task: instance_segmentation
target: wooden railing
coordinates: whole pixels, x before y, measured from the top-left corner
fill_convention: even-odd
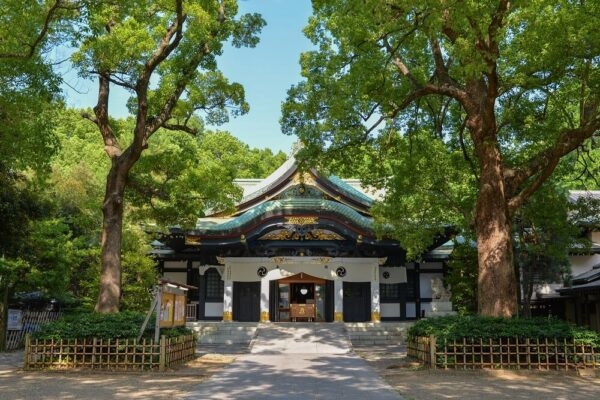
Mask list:
[[[186,321],[190,322],[191,321],[195,321],[197,320],[198,302],[191,302],[186,305]]]
[[[138,341],[134,339],[100,339],[42,340],[26,338],[24,370],[48,369],[70,369],[75,368],[121,370],[164,370],[185,363],[195,357],[196,344],[194,335],[189,335],[171,338],[161,337],[158,344],[149,338]]]
[[[55,320],[59,318],[61,314],[59,312],[51,311],[34,311],[24,310],[22,313],[22,329],[18,330],[8,330],[6,338],[7,340],[7,350],[15,350],[23,347],[25,342],[25,338],[27,334],[37,331],[41,325]]]
[[[464,338],[460,340],[438,342],[434,336],[410,338],[407,343],[407,355],[416,358],[431,368],[458,369],[526,369],[549,370],[574,370],[590,368],[596,369],[600,367],[600,349],[588,344],[578,343],[564,339],[536,339],[502,338],[485,340]]]

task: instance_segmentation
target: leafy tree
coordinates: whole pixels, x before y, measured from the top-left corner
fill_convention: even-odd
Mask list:
[[[285,160],[285,155],[281,152],[275,155],[269,150],[252,149],[227,132],[199,132],[195,137],[182,132],[175,132],[170,135],[157,135],[152,138],[150,148],[142,156],[130,174],[130,197],[133,204],[131,217],[142,223],[155,222],[160,228],[176,222],[185,226],[194,226],[198,217],[202,215],[203,210],[224,210],[232,207],[235,201],[241,197],[241,189],[232,183],[235,178],[248,177],[265,177]]]
[[[554,186],[552,181],[548,181],[533,195],[528,199],[527,203],[516,212],[514,220],[514,231],[515,263],[520,279],[523,309],[523,317],[531,317],[531,300],[535,286],[540,284],[561,282],[563,276],[567,275],[569,268],[568,254],[579,238],[579,227],[568,217],[569,205],[567,193]]]
[[[478,274],[477,261],[477,251],[475,242],[462,236],[454,239],[454,247],[448,263],[448,274],[445,278],[445,282],[451,289],[451,299],[453,307],[460,315],[467,315],[477,313],[477,278]]]
[[[83,77],[98,78],[98,101],[92,113],[85,116],[97,126],[101,135],[103,148],[110,161],[102,207],[103,214],[100,289],[95,310],[103,313],[118,312],[121,295],[121,251],[125,193],[130,172],[144,151],[150,144],[150,137],[160,129],[197,133],[198,127],[191,124],[194,113],[203,112],[207,121],[214,124],[228,120],[228,108],[234,115],[246,112],[248,108],[241,85],[229,82],[218,69],[215,56],[221,54],[224,42],[231,39],[233,46],[253,46],[259,41],[255,35],[265,23],[260,16],[247,14],[236,19],[237,5],[235,0],[188,1],[176,0],[159,2],[146,0],[142,1],[100,2],[84,2],[83,19],[79,27],[80,43],[71,60]],[[111,98],[110,88],[115,86],[123,88],[130,94],[129,109],[135,121],[133,131],[123,132],[110,118],[108,108]]]
[[[600,3],[594,2],[551,1],[517,2],[502,0],[450,3],[438,0],[412,1],[313,0],[314,15],[305,31],[319,50],[304,53],[301,58],[304,81],[291,88],[283,108],[283,125],[285,133],[298,135],[305,144],[305,155],[349,165],[366,158],[374,168],[366,177],[392,193],[382,211],[397,210],[381,216],[398,228],[398,237],[404,242],[402,226],[419,225],[426,228],[413,239],[424,239],[428,230],[446,220],[474,229],[478,251],[478,312],[490,316],[507,316],[517,313],[517,282],[514,270],[511,228],[514,215],[552,174],[561,159],[599,132],[600,72],[598,62],[600,38],[597,28]],[[413,190],[402,193],[394,190],[394,185],[401,180],[412,183]],[[410,176],[402,175],[408,168],[409,155],[420,160]],[[431,148],[432,154],[421,153]]]

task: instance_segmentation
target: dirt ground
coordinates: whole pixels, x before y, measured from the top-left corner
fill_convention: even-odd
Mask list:
[[[445,371],[424,369],[402,356],[392,355],[378,349],[361,349],[356,351],[390,384],[407,400],[431,400],[442,399],[489,400],[493,399],[528,400],[536,399],[545,400],[587,400],[600,398],[600,379],[594,374],[579,376],[573,373],[522,371]],[[164,372],[138,373],[119,373],[82,371],[28,372],[16,367],[22,360],[22,353],[4,357],[0,356],[0,400],[111,399],[177,399],[187,394],[198,384],[233,361],[236,355],[207,354],[178,369]]]
[[[425,369],[403,356],[358,350],[357,352],[375,369],[384,380],[393,387],[407,400],[461,399],[466,400],[522,400],[587,400],[600,398],[600,379],[595,371],[582,371],[579,375],[574,372],[542,371],[486,370],[471,371],[433,370]]]
[[[178,369],[163,372],[127,373],[87,371],[67,371],[31,372],[20,369],[0,369],[0,400],[32,400],[83,399],[105,400],[114,399],[142,399],[147,400],[177,399],[187,394],[198,384],[233,361],[235,356],[213,354],[207,354]]]

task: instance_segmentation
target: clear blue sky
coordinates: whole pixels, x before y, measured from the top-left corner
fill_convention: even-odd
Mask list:
[[[250,113],[233,119],[227,124],[210,128],[228,131],[251,147],[266,148],[289,153],[292,145],[296,138],[282,134],[279,122],[281,114],[281,104],[285,99],[287,90],[301,79],[299,61],[300,53],[311,48],[311,42],[302,34],[312,10],[310,0],[238,0],[240,13],[260,13],[267,22],[260,35],[260,42],[254,49],[227,47],[218,61],[219,67],[230,80],[241,83],[246,90],[246,99],[250,105]],[[76,107],[91,107],[96,104],[96,83],[83,82],[71,71],[65,73],[67,104]],[[111,113],[116,116],[125,116],[117,110],[124,110],[125,95],[121,101],[111,100]]]

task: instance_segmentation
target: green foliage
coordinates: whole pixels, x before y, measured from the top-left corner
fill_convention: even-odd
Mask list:
[[[235,178],[258,178],[265,177],[279,166],[286,159],[282,151],[275,155],[269,150],[252,149],[229,133],[219,132],[201,132],[195,137],[182,132],[153,136],[149,148],[142,156],[131,173],[129,197],[131,204],[132,219],[146,223],[155,223],[159,229],[175,222],[184,226],[194,226],[202,210],[229,210],[241,196],[240,188],[232,183]]]
[[[13,0],[4,0],[0,5],[0,84],[0,161],[18,171],[30,168],[39,171],[46,167],[50,157],[56,151],[57,143],[52,134],[52,126],[51,121],[60,105],[58,99],[60,78],[54,73],[50,62],[46,57],[46,51],[70,29],[68,21],[73,15],[67,2],[55,0],[22,2]]]
[[[356,169],[365,184],[385,189],[384,201],[373,210],[383,234],[397,238],[413,258],[426,249],[445,224],[475,232],[479,246],[480,268],[495,272],[479,274],[479,313],[511,315],[518,311],[512,252],[505,250],[511,247],[510,220],[543,183],[549,179],[561,159],[600,133],[600,65],[596,62],[600,52],[600,35],[597,27],[598,3],[545,0],[522,2],[491,0],[460,2],[399,0],[390,2],[353,0],[313,1],[313,14],[304,32],[317,48],[301,55],[302,81],[290,89],[283,109],[282,125],[284,133],[298,136],[305,146],[302,155],[327,167],[348,169],[357,164],[367,164]]]
[[[477,250],[474,241],[464,237],[454,238],[454,247],[448,263],[448,274],[445,278],[445,284],[449,285],[451,292],[451,298],[453,309],[457,311],[459,315],[464,315],[475,314],[477,311],[477,285],[478,269]]]
[[[439,342],[446,340],[450,341],[466,339],[482,339],[515,338],[523,339],[527,338],[534,339],[572,339],[580,343],[589,344],[600,348],[600,333],[572,325],[562,320],[551,318],[535,318],[531,319],[509,318],[499,318],[476,316],[446,316],[435,318],[421,319],[408,329],[407,334],[409,338],[420,336],[434,335]]]
[[[113,339],[132,339],[137,337],[145,319],[145,313],[137,312],[124,311],[116,314],[84,313],[80,313],[67,315],[60,319],[41,326],[40,330],[32,334],[32,337],[36,339],[77,339],[90,338]],[[169,329],[161,329],[161,334],[170,337],[191,334],[190,330],[184,327],[178,327]],[[147,326],[143,336],[149,338],[154,337],[154,317],[152,317]]]

